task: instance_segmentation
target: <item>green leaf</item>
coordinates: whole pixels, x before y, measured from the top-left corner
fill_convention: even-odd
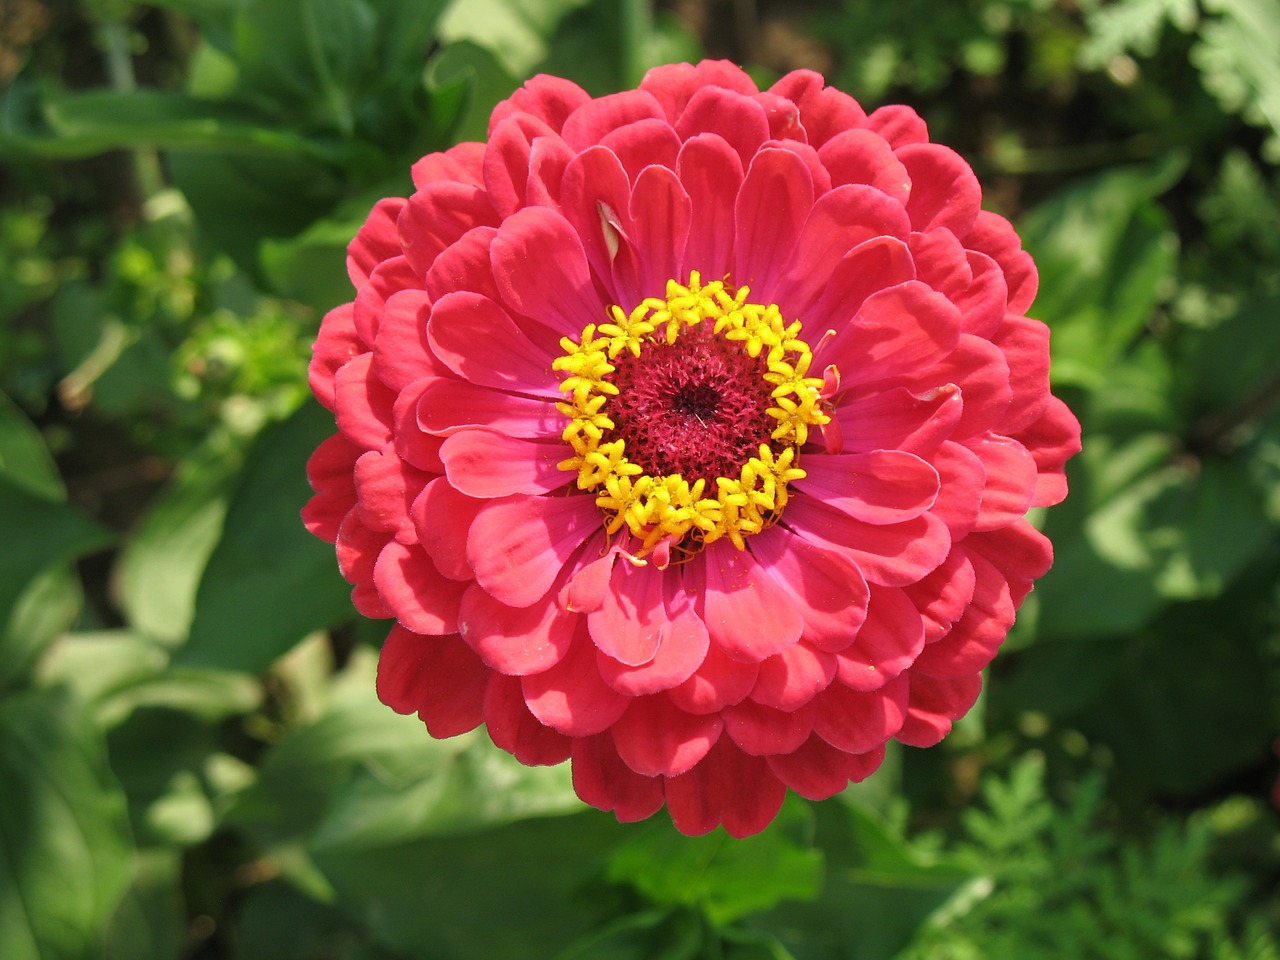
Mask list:
[[[174,654],[177,662],[257,674],[309,633],[339,621],[350,609],[349,590],[338,575],[331,547],[308,534],[299,520],[299,511],[310,495],[305,472],[306,462],[314,448],[333,431],[331,415],[317,404],[306,405],[286,421],[265,429],[249,456],[239,486],[231,497],[221,539],[207,564],[198,592],[189,642]]]
[[[489,116],[497,103],[510,96],[520,82],[503,67],[499,60],[485,47],[467,40],[458,40],[434,54],[428,61],[425,75],[428,88],[439,110],[455,117],[454,138],[459,141],[481,141],[486,140]]]
[[[164,958],[181,956],[187,926],[182,897],[182,856],[180,850],[165,848],[139,850],[136,857],[137,869],[132,883],[104,934],[101,960],[137,960],[141,958]]]
[[[1207,18],[1200,31],[1198,44],[1191,50],[1191,60],[1200,71],[1202,83],[1228,112],[1241,113],[1247,121],[1270,130],[1269,147],[1272,162],[1280,158],[1280,66],[1276,63],[1275,51],[1280,48],[1280,8],[1271,0],[1210,0],[1204,4],[1208,12],[1218,16]]]
[[[446,43],[469,41],[490,51],[508,74],[514,77],[525,77],[547,56],[549,40],[561,19],[570,12],[587,4],[588,0],[452,0],[442,17],[439,27],[440,39]]]
[[[0,476],[32,493],[49,500],[65,500],[65,490],[53,459],[39,431],[18,407],[5,394],[0,394]]]
[[[1187,160],[1179,155],[1171,155],[1152,167],[1114,169],[1067,189],[1034,209],[1023,221],[1020,230],[1024,245],[1036,260],[1041,282],[1033,313],[1051,326],[1054,340],[1055,377],[1058,382],[1095,386],[1109,383],[1106,371],[1149,321],[1157,305],[1170,294],[1178,247],[1170,218],[1152,200],[1179,180]]]
[[[608,875],[615,882],[631,884],[658,905],[700,907],[715,923],[725,923],[774,906],[784,900],[813,900],[817,895],[822,883],[823,857],[811,844],[812,816],[806,804],[791,798],[774,821],[763,833],[738,841],[719,831],[701,838],[680,835],[666,818],[655,818],[644,824],[611,860]]]
[[[0,938],[6,960],[88,960],[100,956],[102,931],[131,880],[133,852],[124,817],[125,799],[108,768],[93,723],[66,692],[44,690],[12,695],[0,702],[0,892]]]

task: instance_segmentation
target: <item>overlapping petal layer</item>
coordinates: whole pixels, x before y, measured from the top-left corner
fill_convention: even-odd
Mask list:
[[[453,736],[485,723],[494,742],[528,764],[571,762],[579,796],[627,821],[647,817],[666,804],[681,831],[754,834],[770,822],[788,789],[817,800],[875,771],[891,738],[919,747],[938,742],[971,705],[1024,596],[1051,563],[1051,547],[1023,515],[1066,496],[1063,463],[1079,449],[1079,424],[1049,391],[1047,329],[1024,315],[1035,295],[1036,271],[1007,221],[981,209],[978,181],[957,153],[928,141],[925,123],[905,106],[866,111],[810,71],[794,71],[765,92],[729,63],[658,67],[635,91],[594,99],[566,80],[537,76],[494,111],[487,144],[464,144],[415,164],[413,197],[381,201],[351,245],[348,268],[357,296],[324,318],[310,374],[315,396],[334,413],[339,433],[317,449],[308,471],[316,495],[303,512],[309,530],[333,543],[361,613],[398,619],[383,650],[378,693],[394,710],[419,713],[433,736]],[[802,436],[787,501],[739,546],[727,539],[643,547],[626,525],[606,536],[606,515],[570,468],[559,356],[584,330],[698,275],[776,307],[810,345],[826,421]]]

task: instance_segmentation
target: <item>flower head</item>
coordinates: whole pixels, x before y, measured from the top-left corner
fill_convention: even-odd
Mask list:
[[[653,69],[637,90],[593,99],[571,82],[539,75],[493,111],[487,144],[465,143],[415,164],[413,197],[380,201],[348,250],[356,298],[325,316],[310,372],[314,393],[335,414],[339,432],[316,450],[308,469],[316,494],[303,513],[309,529],[332,543],[361,613],[397,619],[381,654],[380,697],[443,738],[485,725],[495,743],[529,765],[571,761],[575,788],[584,801],[633,821],[667,806],[679,830],[751,835],[771,822],[787,790],[824,799],[876,770],[888,740],[931,746],[968,710],[1023,598],[1051,563],[1051,547],[1024,516],[1065,496],[1064,463],[1079,447],[1078,423],[1048,389],[1048,329],[1027,317],[1037,272],[1007,220],[981,209],[978,181],[957,153],[928,141],[924,121],[901,105],[870,113],[810,71],[794,71],[763,92],[736,66],[709,62]]]

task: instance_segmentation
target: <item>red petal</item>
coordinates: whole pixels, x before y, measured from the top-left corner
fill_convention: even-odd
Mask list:
[[[341,522],[335,544],[335,551],[340,573],[353,586],[352,597],[353,604],[362,615],[376,619],[392,616],[379,596],[374,584],[375,565],[382,550],[390,540],[389,534],[369,530],[361,523],[358,509],[353,508]]]
[[[814,801],[824,800],[843,790],[851,782],[859,782],[875,771],[883,761],[884,747],[880,746],[864,754],[850,754],[835,748],[814,734],[793,753],[775,755],[767,758],[771,770],[788,787],[807,799]]]
[[[807,133],[800,122],[800,112],[798,107],[791,101],[776,94],[766,92],[752,95],[751,99],[763,109],[768,122],[769,136],[772,140],[791,139],[807,144]]]
[[[309,532],[330,543],[336,540],[339,528],[346,515],[355,505],[354,464],[363,451],[340,434],[335,434],[323,441],[309,457],[306,468],[309,483],[316,493],[302,509],[302,519]]]
[[[532,144],[537,137],[556,136],[554,130],[543,121],[527,113],[515,113],[500,122],[491,130],[484,157],[483,169],[484,183],[489,199],[501,219],[507,217],[526,204],[526,193]]]
[[[633,185],[646,167],[657,165],[674,170],[681,145],[681,141],[667,120],[649,119],[638,121],[607,134],[601,141],[600,145],[613,152],[618,158]]]
[[[665,573],[650,565],[638,566],[630,562],[618,562],[613,565],[609,590],[605,593],[600,607],[586,615],[593,643],[607,656],[625,665],[636,666],[648,663],[653,659],[669,626],[664,601],[664,585]]]
[[[441,153],[428,154],[412,165],[411,172],[415,189],[422,189],[430,183],[440,180],[457,181],[474,186],[482,186],[481,168],[484,149],[484,143],[464,142]]]
[[[745,166],[750,163],[770,134],[768,120],[762,107],[748,96],[722,87],[707,86],[695,91],[675,124],[675,129],[682,141],[704,133],[713,133],[722,137],[738,154]]]
[[[865,453],[808,456],[804,460],[805,477],[794,482],[795,487],[856,518],[874,524],[895,523],[918,516],[932,505],[938,495],[939,478],[936,470],[918,456],[898,450],[878,450]]]
[[[940,388],[917,394],[901,387],[860,397],[842,399],[837,407],[835,417],[840,425],[846,451],[858,452],[885,449],[899,449],[927,457],[952,434],[961,417],[963,405],[960,393],[953,385]]]
[[[394,447],[397,455],[404,461],[421,470],[438,475],[445,471],[439,453],[443,442],[442,438],[426,434],[419,425],[417,415],[418,404],[422,394],[433,381],[433,377],[427,377],[403,389],[396,399],[393,409],[394,435]]]
[[[787,74],[771,87],[769,92],[793,101],[800,108],[800,121],[806,130],[809,143],[819,148],[833,137],[846,130],[863,125],[867,118],[866,113],[853,98],[831,87],[824,88],[822,76],[810,70],[797,70]]]
[[[518,496],[491,503],[479,511],[468,535],[467,555],[479,583],[496,599],[510,606],[520,607],[529,606],[545,595],[577,548],[601,523],[600,513],[591,498],[579,496],[561,497]]]
[[[496,302],[500,297],[490,262],[490,248],[497,231],[495,227],[483,226],[470,230],[437,257],[426,277],[424,285],[433,302],[437,302],[450,293],[465,291],[476,293]]]
[[[958,542],[972,531],[979,514],[982,491],[985,485],[985,470],[979,457],[965,446],[947,440],[929,457],[941,479],[939,495],[932,508],[931,513],[947,524],[953,542]]]
[[[368,345],[359,338],[353,323],[353,304],[347,303],[330,310],[323,319],[314,345],[308,371],[308,380],[310,388],[321,404],[332,411],[335,405],[334,392],[334,380],[337,372],[352,359],[368,350]]]
[[[362,523],[370,529],[389,532],[402,543],[413,543],[418,539],[410,517],[410,507],[429,479],[428,475],[405,463],[388,448],[383,451],[370,451],[362,455],[355,464],[354,477]]]
[[[687,140],[681,149],[677,164],[678,174],[691,201],[691,226],[685,253],[685,262],[688,268],[701,271],[706,279],[722,278],[729,271],[733,249],[733,231],[724,228],[732,220],[736,200],[743,177],[742,163],[736,152],[721,138],[713,134],[704,134]]]
[[[1014,621],[1015,609],[1005,577],[981,556],[970,555],[976,578],[973,599],[964,614],[947,635],[925,647],[912,671],[934,676],[954,678],[977,673],[993,659]]]
[[[418,277],[425,278],[435,259],[440,253],[474,227],[499,224],[498,217],[483,189],[453,180],[439,180],[426,185],[410,198],[398,221],[401,244],[406,258]]]
[[[417,712],[432,736],[441,739],[459,735],[475,728],[483,721],[483,703],[490,672],[467,646],[456,636],[426,637],[415,634],[398,625],[393,627],[382,648],[377,671],[377,693],[382,702],[401,714]]]
[[[928,134],[926,122],[911,108],[904,105],[893,104],[880,107],[871,113],[866,120],[866,127],[884,138],[892,147],[897,148],[916,143],[928,143]]]
[[[747,754],[758,756],[793,752],[811,735],[816,714],[816,706],[811,702],[795,710],[780,710],[763,705],[753,699],[748,699],[724,709],[725,732],[736,745]]]
[[[902,588],[918,610],[924,622],[926,644],[933,643],[945,635],[964,612],[974,595],[975,575],[966,551],[962,549],[953,549],[947,559],[939,568],[917,583]]]
[[[933,229],[945,228],[960,236],[967,234],[975,222],[981,203],[981,188],[970,166],[952,149],[936,144],[910,144],[897,148],[896,153],[911,178],[911,192],[907,207],[914,229],[922,232]]]
[[[475,384],[468,381],[442,378],[431,382],[421,394],[417,408],[418,424],[427,433],[447,436],[472,427],[486,427],[505,436],[520,438],[559,438],[566,419],[546,400],[515,395]]]
[[[804,624],[800,609],[786,587],[761,567],[750,553],[722,544],[705,551],[694,560],[693,575],[700,571],[705,575],[705,585],[702,589],[707,627],[712,641],[733,659],[745,662],[759,662],[792,646],[799,638]]]
[[[650,166],[641,173],[633,188],[630,211],[633,223],[632,239],[638,252],[641,267],[640,282],[645,290],[664,291],[667,279],[684,277],[685,249],[691,222],[691,200],[674,172],[664,167]]]
[[[1031,306],[1037,292],[1038,276],[1033,260],[1021,247],[1021,240],[1012,226],[1005,218],[988,211],[980,211],[970,231],[962,239],[967,248],[986,254],[995,260],[1001,268],[1008,291],[1008,311],[1015,314],[1024,314]]]
[[[1034,460],[1020,443],[1003,437],[991,436],[985,439],[968,441],[966,445],[981,458],[986,474],[986,482],[983,490],[980,511],[975,530],[984,531],[999,529],[1023,517],[1031,507],[1037,480],[1037,472]]]
[[[836,674],[837,662],[833,654],[820,650],[802,642],[761,663],[757,681],[750,695],[752,700],[767,706],[784,711],[796,710],[811,702],[816,695],[830,685]]]
[[[407,201],[401,198],[387,198],[377,202],[364,223],[348,246],[346,265],[353,286],[360,288],[368,279],[370,274],[377,265],[384,261],[402,254],[396,221]]]
[[[425,485],[411,506],[410,514],[416,529],[418,540],[443,575],[459,581],[470,581],[475,577],[466,557],[466,541],[471,524],[485,502],[465,496],[454,489],[444,477],[437,477]]]
[[[1012,524],[999,530],[974,534],[964,540],[964,547],[972,553],[977,551],[1008,578],[1015,607],[1020,605],[1031,588],[1033,581],[1046,573],[1052,564],[1053,550],[1050,541],[1025,519],[1019,519]]]
[[[735,241],[733,277],[739,286],[749,285],[756,301],[770,303],[775,278],[789,260],[814,202],[813,182],[807,166],[794,152],[778,148],[766,148],[758,152],[751,160],[736,201],[734,227]]]
[[[662,808],[664,798],[662,778],[640,776],[627,767],[619,757],[610,737],[606,735],[574,739],[572,751],[572,777],[575,791],[583,801],[599,809],[614,813],[620,822],[634,822],[645,819]]]
[[[568,117],[579,107],[589,102],[591,98],[581,87],[571,81],[555,76],[539,74],[529,80],[509,98],[496,106],[490,118],[490,130],[494,129],[505,118],[517,113],[531,114],[547,123],[553,130],[560,131]]]
[[[566,167],[561,186],[562,212],[579,236],[592,270],[604,285],[613,288],[614,303],[635,304],[654,291],[642,291],[639,286],[637,253],[630,238],[631,187],[629,179],[617,156],[603,147],[593,147],[576,156]]]
[[[564,139],[574,151],[580,152],[600,143],[608,133],[626,125],[651,118],[662,119],[664,115],[661,106],[653,96],[643,90],[630,90],[589,100],[580,105],[568,117],[561,132]]]
[[[406,545],[393,541],[383,548],[378,557],[373,577],[380,598],[400,623],[416,633],[429,634],[455,633],[458,627],[457,614],[465,585],[441,575],[427,553],[418,545]]]
[[[614,724],[631,702],[631,698],[624,696],[605,683],[599,673],[595,647],[579,624],[578,632],[566,655],[546,671],[522,677],[522,687],[529,709],[541,722],[570,737],[586,737],[602,732]]]
[[[679,117],[694,94],[705,87],[720,87],[750,96],[757,93],[757,87],[748,74],[735,64],[724,60],[703,60],[696,64],[682,63],[658,66],[648,70],[639,87],[652,94],[661,105],[667,118],[673,122]]]
[[[1055,397],[1051,397],[1045,414],[1017,437],[1031,453],[1040,471],[1032,506],[1048,506],[1059,502],[1067,495],[1067,483],[1063,470],[1066,461],[1081,450],[1080,425],[1065,403]]]
[[[686,774],[668,779],[665,785],[667,805],[674,824],[682,833],[692,836],[705,834],[722,824],[731,836],[742,838],[759,833],[772,822],[785,798],[785,787],[772,773],[764,759],[748,756],[727,741],[722,741],[706,758]]]
[[[666,622],[662,629],[659,646],[651,659],[639,666],[628,666],[599,651],[597,660],[602,678],[620,692],[633,697],[662,692],[684,683],[704,663],[710,643],[707,630],[686,599],[679,595],[674,595],[668,586],[664,609]]]
[[[1013,401],[999,431],[1007,435],[1014,434],[1036,422],[1047,408],[1050,397],[1049,388],[1049,330],[1042,322],[1007,314],[1003,325],[993,338],[993,342],[1004,352],[1011,373],[1010,384],[1013,394]]]
[[[551,366],[553,356],[532,340],[498,304],[480,295],[467,292],[448,294],[435,304],[427,332],[432,350],[447,367],[465,379],[484,386],[556,399],[562,398],[556,385],[559,378]]]
[[[731,660],[718,646],[710,645],[703,661],[694,674],[683,683],[669,692],[672,702],[680,709],[692,714],[709,714],[718,712],[727,705],[739,702],[749,694],[756,681],[759,668],[757,664],[749,664]]]
[[[361,354],[342,367],[336,374],[334,395],[336,419],[339,430],[354,443],[367,449],[381,449],[391,441],[395,394],[375,377],[372,371],[372,354]]]
[[[908,676],[901,675],[876,690],[868,692],[854,691],[836,682],[817,697],[818,713],[814,731],[831,745],[852,754],[866,753],[879,747],[900,730],[905,719],[908,699]]]
[[[375,343],[387,300],[397,293],[421,288],[421,279],[405,257],[401,256],[382,262],[375,267],[367,283],[361,287],[354,301],[352,318],[357,334],[363,342],[371,345]]]
[[[922,617],[904,590],[879,587],[872,591],[867,617],[853,644],[836,654],[838,681],[852,690],[865,692],[879,688],[911,666],[925,645],[925,632]]]
[[[394,390],[400,390],[427,375],[439,375],[446,372],[428,349],[425,333],[432,303],[424,290],[404,290],[394,294],[387,300],[374,343],[373,368],[378,379]]]
[[[446,439],[441,449],[441,455],[450,483],[461,492],[472,497],[487,499],[519,494],[549,493],[567,485],[576,479],[574,473],[556,467],[570,451],[566,444],[558,439],[547,441],[512,438],[484,428],[473,428],[456,433]]]
[[[910,699],[906,720],[894,739],[911,746],[930,747],[942,740],[950,730],[953,722],[964,716],[976,701],[982,686],[982,676],[978,673],[958,678],[943,679],[912,673],[910,679]]]
[[[494,744],[510,753],[523,764],[533,766],[559,764],[571,756],[573,740],[541,724],[529,711],[522,696],[520,682],[517,678],[495,675],[490,678],[484,701],[484,714],[487,730]]]
[[[854,184],[867,184],[886,194],[900,204],[905,204],[910,194],[911,179],[905,168],[882,136],[868,129],[849,129],[837,135],[823,145],[819,152],[820,159],[829,172],[835,185]]]
[[[553,603],[548,602],[523,608],[513,608],[496,601],[477,585],[473,584],[462,596],[458,618],[458,632],[490,668],[500,673],[513,676],[523,676],[549,669],[565,657],[576,632],[578,618],[563,612]]]
[[[812,544],[779,525],[752,539],[752,548],[757,558],[791,593],[801,612],[804,622],[802,636],[806,642],[821,650],[832,651],[841,649],[852,641],[865,616],[868,591],[866,582],[854,561],[844,554]]]
[[[619,755],[631,770],[642,775],[674,777],[687,771],[704,758],[721,733],[724,721],[717,715],[691,715],[680,710],[663,694],[633,699],[626,710],[613,726],[613,737]]]

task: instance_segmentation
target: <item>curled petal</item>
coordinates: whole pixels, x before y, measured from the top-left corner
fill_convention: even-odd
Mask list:
[[[626,710],[613,726],[613,737],[619,755],[631,770],[641,775],[675,777],[690,770],[703,759],[722,732],[724,722],[718,715],[692,715],[680,710],[663,693],[631,700]]]
[[[520,682],[517,678],[493,674],[489,681],[484,701],[484,712],[486,728],[494,744],[510,753],[523,764],[531,766],[558,764],[570,758],[573,743],[571,739],[540,723],[529,711],[523,697]]]
[[[848,753],[861,754],[877,749],[900,730],[906,718],[909,688],[909,675],[901,675],[883,686],[868,692],[853,690],[837,682],[817,697],[818,710],[814,731],[830,745]]]
[[[764,758],[749,756],[727,740],[723,739],[698,765],[685,774],[668,779],[665,786],[666,798],[673,822],[682,833],[695,836],[708,833],[721,824],[731,836],[741,838],[758,833],[774,819],[785,797],[785,787],[772,773]]]
[[[664,800],[663,780],[659,777],[642,776],[632,771],[619,757],[611,738],[606,733],[594,736],[574,738],[572,749],[572,777],[575,791],[583,801],[604,811],[613,812],[620,822],[635,822],[647,818],[662,807]]]
[[[383,645],[378,664],[377,691],[380,700],[400,714],[417,713],[433,737],[448,738],[470,731],[483,722],[485,693],[491,673],[458,636],[420,636],[398,625],[393,627]]]
[[[548,669],[522,677],[522,688],[529,709],[541,722],[567,736],[578,738],[592,736],[610,728],[626,710],[633,699],[618,692],[605,682],[599,672],[595,647],[580,627],[566,655]]]
[[[954,721],[964,716],[977,700],[982,686],[982,675],[978,673],[956,678],[937,678],[921,673],[913,673],[910,677],[910,693],[906,719],[894,738],[910,746],[927,747],[935,745],[949,732]]]
[[[499,673],[514,676],[524,676],[549,669],[565,657],[576,632],[577,618],[563,612],[553,603],[542,603],[523,608],[509,607],[494,599],[477,585],[472,584],[462,596],[458,617],[458,632],[487,665]]]
[[[884,750],[883,744],[863,754],[851,754],[832,746],[815,734],[792,753],[772,755],[766,758],[771,770],[785,785],[807,799],[817,801],[826,799],[840,792],[851,782],[860,782],[876,770],[883,761]]]

